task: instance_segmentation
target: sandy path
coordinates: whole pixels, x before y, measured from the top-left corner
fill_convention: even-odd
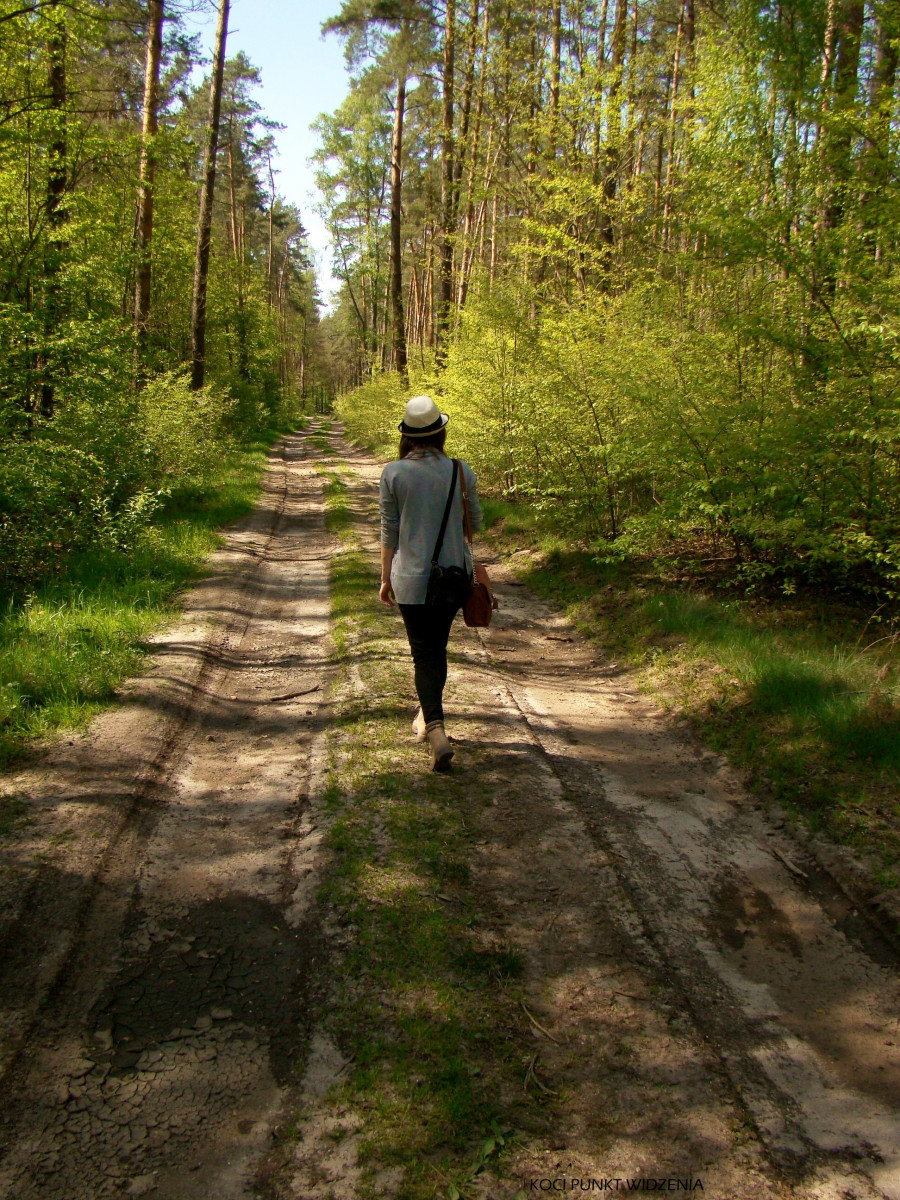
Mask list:
[[[4,1069],[0,1197],[49,1200],[141,1193],[174,1198],[251,1196],[257,1165],[296,1096],[296,1065],[305,1063],[304,1108],[327,1107],[327,1086],[343,1060],[314,1026],[329,949],[311,904],[324,863],[316,792],[329,682],[328,561],[316,451],[298,435],[272,454],[262,503],[217,556],[214,575],[192,593],[183,621],[158,640],[152,670],[123,690],[122,703],[73,743],[65,743],[6,786],[32,798],[37,820],[8,850],[1,884],[0,1052]],[[900,1197],[900,1000],[894,956],[785,831],[770,824],[723,762],[699,750],[628,687],[628,681],[497,564],[502,610],[490,631],[457,633],[448,698],[459,748],[457,779],[490,779],[497,798],[482,820],[473,866],[490,932],[527,953],[530,1008],[551,1038],[522,1018],[544,1086],[558,1096],[545,1151],[521,1150],[504,1196],[559,1167],[593,1177],[651,1172],[703,1174],[706,1196]],[[284,1196],[353,1195],[359,1175],[350,1147],[329,1143],[327,1118],[313,1114],[282,1186]],[[374,462],[332,443],[348,468],[366,549],[375,555]]]
[[[0,1195],[18,1200],[93,1197],[148,1190],[172,1198],[241,1196],[250,1165],[268,1138],[269,1124],[306,1036],[306,1006],[318,956],[317,933],[294,898],[294,856],[315,860],[315,848],[297,830],[328,674],[328,540],[323,525],[320,481],[299,438],[288,438],[271,454],[262,501],[214,559],[214,574],[192,592],[182,621],[157,639],[150,672],[123,689],[122,702],[81,737],[62,745],[8,786],[33,801],[36,822],[10,849],[4,869],[4,961],[0,984],[5,1078]]]

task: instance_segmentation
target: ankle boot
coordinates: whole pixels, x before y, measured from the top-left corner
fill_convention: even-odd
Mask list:
[[[421,707],[419,707],[413,719],[412,726],[413,731],[416,737],[416,740],[422,742],[426,740],[426,727],[423,713]]]
[[[451,770],[451,761],[455,753],[446,736],[442,722],[432,722],[426,728],[426,737],[429,743],[433,757],[432,770],[444,772]]]

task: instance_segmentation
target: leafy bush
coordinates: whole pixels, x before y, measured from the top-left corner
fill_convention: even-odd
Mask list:
[[[896,397],[895,340],[891,330],[859,325],[851,355],[833,328],[806,328],[814,353],[799,354],[792,330],[802,324],[781,281],[733,272],[693,306],[676,285],[656,277],[617,296],[589,292],[570,304],[536,306],[526,285],[510,284],[472,295],[433,394],[451,416],[449,450],[470,460],[485,490],[552,512],[567,535],[602,555],[655,554],[701,546],[720,561],[732,561],[734,579],[746,587],[773,580],[790,589],[796,582],[874,590],[882,597],[900,594],[900,414]],[[339,400],[339,411],[353,438],[374,449],[389,446],[404,397],[397,376],[379,375]],[[785,325],[762,329],[760,314],[770,311]],[[808,364],[828,362],[827,373]]]
[[[73,448],[40,440],[6,444],[0,466],[0,560],[5,566],[3,592],[10,592],[32,586],[59,569],[66,557],[105,535],[110,523],[102,464],[92,455]]]
[[[236,402],[213,387],[192,391],[186,374],[163,373],[150,380],[140,392],[137,403],[137,435],[144,466],[144,484],[162,488],[174,480],[188,482],[204,475],[222,454],[227,442],[223,428]]]
[[[399,374],[377,373],[357,390],[339,397],[335,404],[335,412],[344,423],[350,439],[372,451],[386,451],[398,441],[397,424],[410,393],[403,387]]]

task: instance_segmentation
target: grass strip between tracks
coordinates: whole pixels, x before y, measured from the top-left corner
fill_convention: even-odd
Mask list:
[[[724,590],[701,572],[670,561],[609,563],[568,543],[552,525],[551,519],[527,507],[486,499],[486,540],[508,560],[519,580],[566,612],[582,634],[599,644],[611,658],[635,670],[639,686],[669,708],[686,715],[702,738],[749,772],[750,782],[762,795],[779,801],[789,815],[868,855],[874,888],[900,888],[900,629],[886,621],[828,597],[755,597]]]
[[[336,950],[332,976],[337,981],[324,1024],[351,1065],[334,1101],[362,1116],[364,1135],[359,1156],[364,1196],[381,1170],[400,1168],[399,1200],[468,1195],[480,1177],[503,1176],[504,1158],[514,1140],[542,1126],[541,1102],[523,1089],[528,1064],[520,1038],[522,955],[485,934],[491,923],[467,861],[478,832],[479,811],[492,802],[488,785],[478,786],[478,747],[466,747],[468,771],[455,777],[431,774],[426,749],[413,740],[410,724],[415,703],[411,665],[396,614],[376,605],[378,571],[374,556],[363,551],[355,534],[345,484],[335,473],[326,488],[326,522],[340,535],[332,573],[333,636],[340,677],[334,691],[327,799],[331,864],[321,898]]]
[[[109,703],[117,686],[142,667],[148,635],[176,614],[182,589],[201,574],[209,555],[221,541],[219,530],[249,512],[256,502],[272,433],[249,446],[231,451],[204,483],[174,492],[130,553],[119,555],[98,551],[85,553],[71,563],[63,577],[0,614],[0,767],[13,762],[29,744],[64,728],[81,728]],[[0,821],[0,838],[9,821]]]

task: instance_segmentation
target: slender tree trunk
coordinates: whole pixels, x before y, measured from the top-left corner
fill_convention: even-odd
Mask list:
[[[458,217],[461,194],[461,183],[466,159],[468,155],[469,128],[474,88],[475,66],[477,56],[479,0],[472,0],[469,16],[469,35],[462,96],[459,136],[454,165],[454,222]]]
[[[832,94],[832,80],[837,33],[837,22],[838,0],[828,0],[826,26],[823,49],[820,85],[821,92],[820,111],[823,116],[827,116],[831,106]],[[821,120],[817,130],[817,142],[821,142],[822,132],[822,125]]]
[[[405,384],[408,376],[407,363],[407,349],[403,301],[401,224],[402,220],[402,158],[403,126],[406,91],[406,78],[402,72],[398,78],[396,96],[391,153],[390,245],[390,286],[392,317],[392,345],[394,365]]]
[[[384,302],[382,310],[382,317],[380,335],[379,359],[381,371],[386,371],[389,365],[390,353],[388,334],[389,315],[391,310],[391,273],[389,269],[384,291]],[[401,298],[401,312],[402,310],[402,296]]]
[[[629,182],[634,176],[634,158],[635,152],[634,145],[636,122],[637,81],[636,77],[638,61],[638,40],[639,6],[638,0],[632,0],[632,22],[628,61],[627,126],[627,154],[626,163],[627,173],[626,177]]]
[[[436,350],[438,364],[442,365],[445,358],[453,296],[452,267],[453,263],[454,125],[455,20],[455,0],[446,0],[446,13],[443,55],[441,160],[442,168],[440,271]]]
[[[154,140],[157,134],[159,81],[164,13],[164,0],[148,0],[148,25],[138,201],[138,211],[136,233],[136,251],[137,269],[134,303],[134,322],[138,345],[135,351],[136,378],[138,373],[140,349],[147,341],[151,300],[151,264],[153,221],[155,159]]]
[[[610,82],[607,101],[607,141],[603,171],[603,205],[600,224],[601,239],[607,248],[611,247],[614,240],[614,226],[612,216],[612,208],[616,194],[619,168],[621,156],[620,131],[621,126],[619,93],[621,89],[626,38],[627,0],[617,0],[612,38],[610,69]]]
[[[834,71],[833,99],[830,106],[829,127],[823,130],[823,154],[826,182],[820,216],[820,227],[824,230],[834,229],[841,222],[846,198],[844,194],[850,173],[850,161],[853,136],[849,126],[849,117],[856,99],[861,40],[865,13],[863,0],[844,0],[839,9],[837,31],[838,37]]]
[[[662,195],[662,175],[670,94],[672,81],[671,72],[667,72],[665,83],[665,88],[663,100],[663,108],[657,134],[657,139],[655,173],[654,208],[655,216],[659,213],[660,200]]]
[[[863,161],[863,188],[860,201],[867,244],[879,262],[883,251],[882,241],[878,236],[878,208],[886,203],[894,203],[893,198],[888,200],[888,187],[891,163],[890,140],[894,93],[898,64],[898,27],[900,23],[900,13],[892,0],[885,0],[877,11],[876,50],[869,95],[869,111],[870,133],[868,150]]]
[[[598,38],[596,85],[594,95],[594,109],[592,160],[594,181],[598,182],[600,178],[600,161],[601,127],[603,107],[603,81],[606,56],[606,29],[608,17],[608,0],[602,0]]]
[[[273,248],[274,232],[274,208],[276,196],[271,146],[267,146],[267,167],[270,193],[267,220],[267,262],[266,267],[268,304],[272,305]]]
[[[51,34],[48,40],[48,87],[51,111],[55,114],[56,125],[49,149],[46,205],[48,229],[44,257],[44,297],[43,326],[45,346],[55,335],[61,315],[58,276],[63,247],[62,228],[65,222],[64,198],[68,184],[66,111],[67,93],[67,35],[64,12],[57,0],[53,0],[50,9]],[[44,348],[39,363],[41,377],[40,410],[42,416],[49,419],[53,416],[55,403],[55,367]]]
[[[669,221],[672,209],[672,189],[674,185],[675,165],[675,147],[677,123],[679,87],[681,78],[681,62],[686,6],[687,0],[683,0],[680,10],[673,57],[672,80],[672,96],[669,114],[669,126],[664,199],[663,226],[663,244],[668,245],[669,229]]]
[[[551,57],[550,80],[550,113],[547,158],[551,165],[556,157],[558,135],[558,122],[560,95],[561,51],[562,0],[552,0],[551,19]]]
[[[489,284],[492,291],[495,282],[495,278],[497,262],[497,237],[498,203],[497,193],[495,188],[493,195],[492,202],[492,211],[490,241]]]
[[[428,314],[428,345],[436,350],[437,336],[436,299],[435,276],[436,272],[435,253],[435,230],[433,225],[429,245],[427,288]]]
[[[227,157],[228,167],[230,224],[233,258],[237,262],[239,258],[239,239],[237,209],[237,197],[235,175],[233,120],[233,114],[229,114],[227,125]]]
[[[205,352],[208,272],[211,242],[212,208],[214,195],[219,125],[230,0],[220,0],[212,73],[210,86],[207,137],[204,165],[204,174],[201,186],[191,314],[192,389],[197,390],[203,386],[205,377]]]
[[[417,344],[420,316],[420,302],[417,267],[414,253],[411,260],[409,292],[407,314],[407,344]]]
[[[483,16],[483,29],[481,49],[481,68],[471,147],[469,155],[469,167],[466,193],[467,197],[463,242],[462,262],[457,294],[457,311],[461,310],[465,302],[465,296],[468,280],[467,257],[470,268],[475,248],[471,241],[475,207],[474,203],[476,174],[478,163],[487,71],[487,57],[489,26],[489,0],[486,0]],[[493,128],[491,123],[488,140],[487,159],[489,160]]]

